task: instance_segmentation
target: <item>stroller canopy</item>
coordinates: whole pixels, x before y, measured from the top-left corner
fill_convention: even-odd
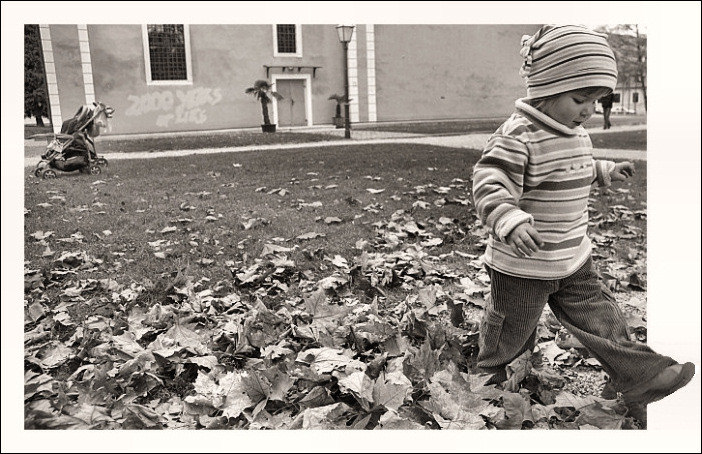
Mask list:
[[[60,132],[63,134],[73,134],[84,129],[86,129],[95,118],[104,113],[107,118],[111,118],[114,111],[114,109],[99,102],[95,102],[91,105],[82,105],[74,115],[73,117],[63,122],[62,127]]]

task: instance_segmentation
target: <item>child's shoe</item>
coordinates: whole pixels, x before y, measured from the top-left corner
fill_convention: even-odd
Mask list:
[[[689,362],[684,364],[675,364],[666,368],[650,381],[641,385],[630,391],[623,393],[624,400],[629,403],[646,404],[657,401],[671,394],[684,386],[691,381],[695,372],[695,365]]]

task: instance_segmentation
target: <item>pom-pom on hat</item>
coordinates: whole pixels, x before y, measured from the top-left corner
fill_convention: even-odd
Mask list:
[[[522,39],[522,48],[520,53],[524,60],[520,73],[527,83],[527,99],[542,98],[582,88],[600,86],[614,90],[617,80],[617,68],[614,55],[604,35],[581,26],[569,25],[545,25],[532,36],[524,35]]]

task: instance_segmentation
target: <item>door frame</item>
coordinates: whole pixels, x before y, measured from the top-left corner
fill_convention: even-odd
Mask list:
[[[303,80],[305,83],[305,109],[307,120],[307,126],[313,126],[313,117],[311,84],[312,79],[310,74],[272,74],[271,79],[274,88],[277,80]],[[278,125],[278,109],[276,97],[273,97],[273,123]],[[298,127],[305,127],[303,126],[292,126],[293,128]]]

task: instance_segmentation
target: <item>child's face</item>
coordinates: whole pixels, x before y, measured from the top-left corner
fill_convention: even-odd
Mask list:
[[[544,113],[560,123],[571,128],[575,128],[589,119],[593,114],[595,110],[595,104],[598,98],[598,93],[592,94],[583,93],[578,90],[564,93],[556,97],[544,107]]]

